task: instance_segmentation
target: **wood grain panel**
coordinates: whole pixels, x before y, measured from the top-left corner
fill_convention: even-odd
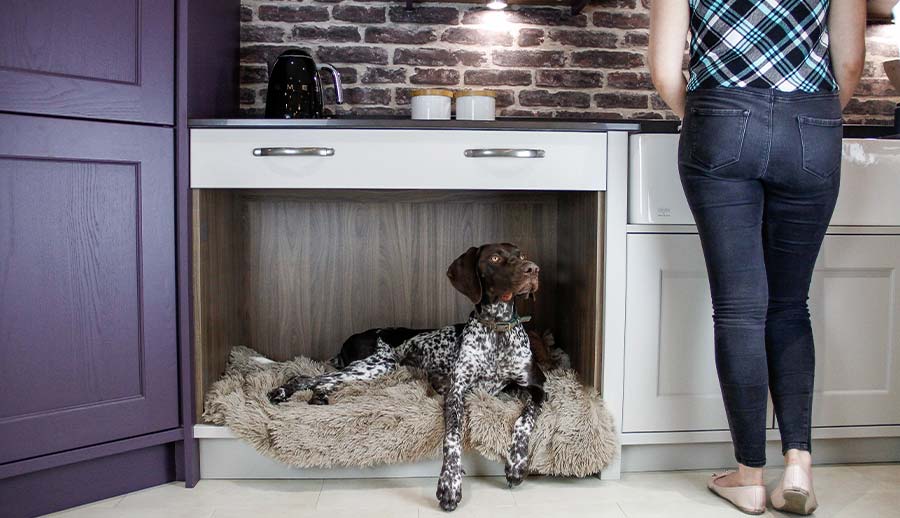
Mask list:
[[[559,278],[557,328],[556,332],[561,346],[570,354],[572,365],[581,376],[584,383],[599,387],[599,362],[601,309],[600,304],[600,257],[601,193],[562,193],[559,199]]]
[[[370,328],[383,326],[436,327],[466,320],[472,305],[449,284],[444,273],[451,262],[470,246],[499,241],[515,242],[541,266],[542,285],[536,302],[521,302],[520,313],[534,316],[530,329],[552,329],[572,356],[574,365],[590,383],[593,379],[598,326],[598,193],[491,191],[432,191],[204,190],[195,195],[195,305],[198,377],[197,385],[205,390],[221,373],[232,345],[245,344],[279,361],[302,354],[323,360],[335,355],[348,335]]]
[[[317,201],[253,197],[246,199],[248,269],[243,280],[250,342],[258,349],[281,359],[303,352],[321,360],[335,354],[346,337],[358,331],[379,326],[435,327],[465,320],[471,308],[464,297],[455,292],[445,277],[447,265],[470,246],[493,241],[519,241],[536,260],[555,265],[556,233],[541,231],[555,226],[556,205],[554,196],[537,195],[528,200],[504,201],[500,193],[495,198],[477,201],[455,199],[421,202],[411,198],[394,201],[360,197],[353,201],[321,199]],[[539,301],[535,310],[536,326],[550,325],[552,309]],[[555,283],[552,267],[544,277],[547,287]]]
[[[177,343],[176,339],[173,154],[171,129],[143,126],[0,114],[0,380],[0,464],[178,427]]]
[[[243,237],[240,231],[240,214],[234,191],[222,190],[206,190],[193,192],[194,272],[194,326],[196,387],[207,387],[219,377],[224,370],[230,349],[236,345],[247,345],[245,319],[241,312],[243,296],[239,290],[240,272],[243,265],[241,256]],[[196,408],[198,416],[202,413],[204,390],[197,393]]]
[[[0,294],[0,323],[4,345],[0,365],[0,376],[4,381],[0,420],[25,415],[56,412],[82,405],[141,396],[141,346],[139,312],[136,212],[138,202],[136,165],[47,160],[0,158],[0,192],[5,193],[0,204]],[[16,348],[27,349],[27,361],[17,361]],[[113,328],[106,322],[117,322]]]
[[[4,2],[0,23],[0,110],[14,112],[165,124],[172,124],[174,119],[174,0],[14,0]]]
[[[5,50],[0,56],[0,67],[44,74],[131,84],[137,84],[140,30],[138,22],[140,13],[138,0],[68,0],[64,2],[11,0],[12,10],[0,19],[0,44]],[[116,24],[111,24],[102,30],[97,30],[96,24],[102,20],[115,20]],[[91,38],[87,40],[85,31],[89,31]]]

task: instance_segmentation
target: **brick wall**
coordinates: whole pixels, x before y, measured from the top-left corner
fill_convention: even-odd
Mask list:
[[[299,1],[243,0],[241,34],[241,106],[244,113],[255,117],[263,113],[268,70],[279,53],[289,46],[309,49],[318,62],[333,63],[343,74],[347,104],[336,111],[358,115],[408,115],[410,90],[423,87],[486,88],[496,91],[500,115],[612,118],[669,118],[674,117],[654,93],[645,64],[648,36],[648,0],[593,0],[581,15],[571,16],[567,7],[518,7],[502,12],[485,11],[475,4],[424,3],[408,13],[401,1],[339,0],[303,0]],[[869,61],[857,97],[847,109],[847,121],[886,123],[898,98],[886,79],[880,63],[891,56],[896,57],[900,28],[894,25],[870,26],[868,33]]]

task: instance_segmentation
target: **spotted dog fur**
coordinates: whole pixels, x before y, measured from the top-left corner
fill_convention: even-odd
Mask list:
[[[544,376],[532,354],[529,338],[516,313],[515,301],[517,297],[533,295],[538,289],[538,265],[526,259],[515,245],[504,243],[471,248],[452,263],[447,274],[454,287],[469,298],[476,307],[466,323],[407,336],[393,334],[405,338],[399,345],[388,343],[375,331],[375,348],[370,356],[351,362],[339,371],[315,377],[296,377],[269,393],[269,400],[276,404],[287,400],[298,390],[312,390],[311,404],[328,404],[328,395],[344,382],[374,379],[406,364],[426,371],[432,385],[444,396],[445,434],[443,444],[443,463],[436,494],[442,509],[452,511],[458,506],[462,496],[461,436],[465,397],[472,389],[481,389],[495,395],[510,385],[526,390],[529,396],[521,414],[515,423],[505,469],[507,481],[511,487],[520,484],[527,473],[529,439],[544,399]]]
[[[513,437],[505,468],[506,477],[510,487],[519,485],[526,475],[528,443],[537,416],[544,399],[543,385],[545,378],[532,356],[527,335],[520,323],[507,332],[497,332],[482,322],[485,317],[492,317],[496,321],[509,321],[516,317],[514,303],[482,304],[480,315],[470,318],[461,336],[458,359],[451,375],[449,388],[444,400],[445,434],[443,452],[443,464],[436,495],[443,509],[453,511],[461,500],[461,433],[464,398],[465,394],[474,389],[482,389],[495,395],[510,384],[526,388],[530,395],[521,415],[514,424]]]
[[[396,369],[399,363],[396,351],[383,341],[378,339],[376,352],[369,357],[353,362],[342,370],[315,377],[298,376],[290,380],[284,385],[268,393],[269,400],[274,403],[279,403],[287,400],[293,393],[303,390],[312,390],[313,394],[308,404],[328,404],[328,395],[340,385],[348,381],[367,380],[375,379]]]

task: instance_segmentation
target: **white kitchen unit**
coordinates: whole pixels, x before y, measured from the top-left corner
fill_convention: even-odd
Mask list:
[[[266,300],[278,301],[284,314],[298,314],[292,293],[316,294],[304,279],[326,278],[353,284],[356,291],[381,295],[392,283],[351,278],[354,271],[406,272],[378,266],[405,250],[415,250],[425,270],[443,261],[464,242],[512,235],[549,258],[547,291],[534,314],[571,334],[564,340],[575,352],[573,364],[586,380],[598,386],[620,429],[621,457],[601,473],[603,479],[618,478],[621,470],[716,468],[733,465],[732,449],[714,368],[711,305],[699,239],[682,193],[676,165],[677,135],[628,134],[634,127],[577,123],[314,121],[195,121],[191,136],[191,183],[194,191],[195,320],[198,408],[202,406],[202,391],[221,372],[229,345],[244,335],[262,342],[275,356],[302,352],[281,350],[278,333],[299,333],[301,343],[335,343],[350,332],[342,326],[373,327],[402,314],[395,306],[375,307],[371,314],[346,304],[330,309],[362,320],[350,323],[302,313],[298,320],[321,322],[310,330],[252,322],[241,330],[242,314],[252,319],[264,314]],[[841,196],[816,268],[810,302],[818,353],[813,438],[817,462],[900,461],[900,280],[900,140],[844,140]],[[224,428],[197,423],[192,432],[200,439],[201,470],[206,477],[412,476],[433,473],[429,463],[372,470],[292,470],[261,457]],[[429,269],[407,287],[431,294],[447,289]],[[767,434],[770,464],[779,463],[778,430],[770,408]],[[268,274],[294,271],[294,263],[307,265],[308,273],[282,282]],[[473,459],[469,472],[497,474],[501,466]],[[431,325],[425,306],[411,309],[409,322]],[[441,308],[441,320],[453,319],[469,310],[462,305]],[[379,255],[354,249],[362,239],[380,243]],[[404,235],[443,235],[433,245]],[[335,277],[327,273],[338,266],[351,273]],[[246,290],[249,312],[232,300],[243,300]],[[248,264],[258,279],[241,273]],[[309,253],[309,241],[325,247]],[[445,235],[430,226],[455,229]],[[577,314],[576,320],[564,322],[562,315]],[[393,291],[386,300],[404,300]],[[321,259],[339,257],[354,264]]]
[[[694,234],[653,234],[635,233],[628,235],[628,286],[625,365],[626,374],[641,373],[626,377],[622,432],[648,432],[728,430],[715,370],[708,282],[698,236]],[[900,321],[900,275],[900,236],[870,235],[827,235],[811,286],[810,305],[817,351],[816,388],[812,425],[819,427],[874,425],[900,425],[900,330],[893,323]]]
[[[622,470],[694,468],[711,468],[734,465],[730,441],[715,372],[709,289],[699,239],[679,184],[677,166],[677,135],[635,135],[631,137],[625,292],[626,326],[620,352],[607,341],[604,359],[604,379],[621,380]],[[813,414],[816,461],[900,461],[900,279],[900,205],[900,140],[845,139],[843,149],[842,187],[838,205],[816,266],[809,302],[817,348],[816,391]],[[778,435],[773,416],[769,418],[769,463],[779,463]],[[609,358],[621,355],[621,372]],[[604,391],[607,400],[616,395],[615,387]],[[610,190],[623,181],[609,177]]]
[[[631,234],[627,236],[628,256],[626,321],[625,380],[622,432],[641,432],[727,430],[728,426],[717,379],[713,355],[712,309],[709,300],[709,287],[702,254],[697,236],[689,234]]]
[[[813,420],[813,427],[900,425],[900,326],[900,245],[900,235],[847,235],[833,234],[826,237],[818,260],[810,293],[810,305],[817,356]]]
[[[204,393],[223,371],[232,346],[247,345],[276,361],[303,355],[324,360],[334,355],[348,335],[376,326],[432,328],[466,320],[472,306],[446,283],[446,266],[467,247],[485,242],[506,241],[517,243],[541,265],[541,296],[523,305],[536,329],[552,329],[584,384],[601,386],[601,345],[608,340],[621,341],[624,331],[624,307],[602,305],[609,293],[624,293],[624,271],[625,203],[619,199],[607,206],[608,176],[621,184],[627,176],[628,136],[640,126],[628,123],[496,121],[216,120],[192,121],[190,155],[193,210],[193,299],[196,409],[202,409]],[[201,478],[301,478],[437,476],[439,461],[361,469],[294,469],[265,458],[224,427],[203,423],[198,411],[192,433],[199,441]],[[471,455],[465,461],[468,474],[498,475],[504,466]],[[618,477],[618,465],[613,465],[603,477]]]

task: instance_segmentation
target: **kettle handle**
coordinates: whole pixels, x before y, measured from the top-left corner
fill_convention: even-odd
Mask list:
[[[340,72],[333,66],[329,64],[317,64],[317,70],[319,71],[326,70],[331,73],[334,83],[336,97],[335,104],[343,104],[344,100],[343,95],[343,91]]]

